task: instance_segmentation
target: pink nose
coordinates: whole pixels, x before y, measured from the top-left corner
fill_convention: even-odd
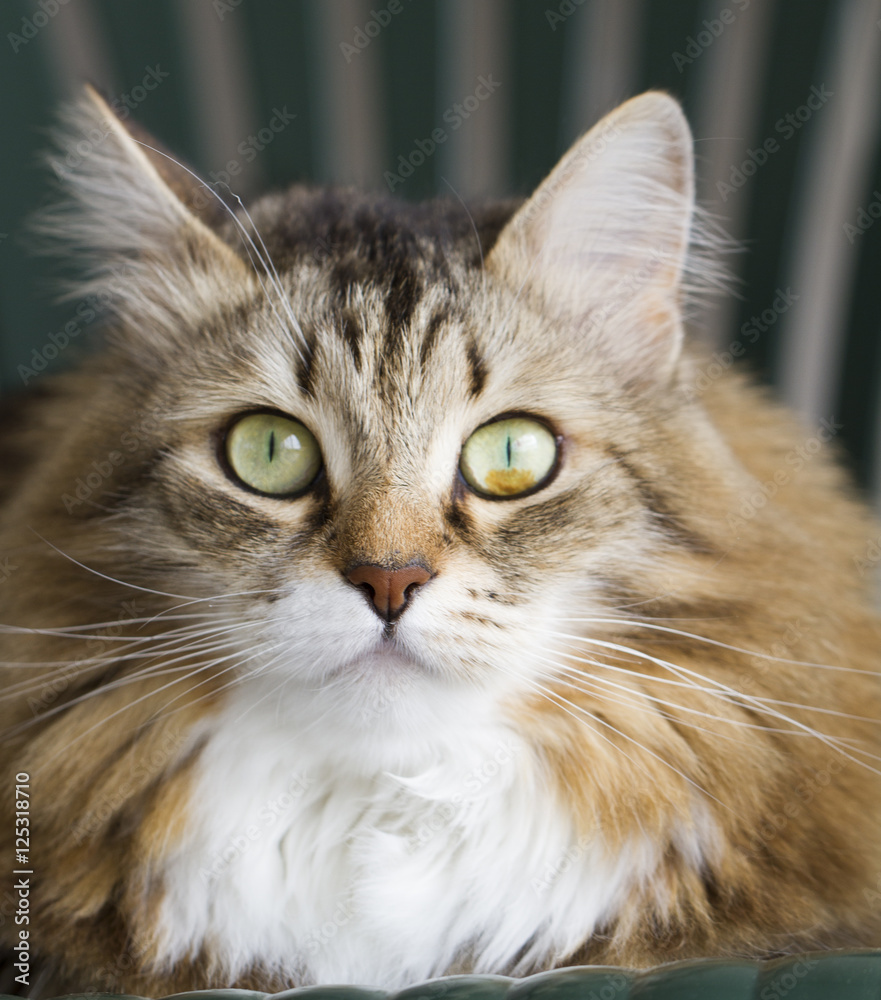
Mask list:
[[[395,570],[390,570],[377,565],[361,564],[351,569],[345,574],[350,583],[366,591],[377,614],[386,621],[391,621],[403,611],[413,590],[431,580],[431,574],[421,566],[414,564]]]

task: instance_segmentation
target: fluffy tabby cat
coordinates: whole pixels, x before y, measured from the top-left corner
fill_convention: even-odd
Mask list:
[[[297,187],[234,213],[169,156],[118,121],[94,94],[74,111],[71,136],[102,135],[67,181],[68,201],[48,223],[88,272],[77,293],[113,301],[105,349],[75,372],[42,381],[4,417],[1,552],[10,570],[0,590],[3,690],[2,872],[12,872],[15,774],[29,776],[31,991],[106,989],[151,995],[231,984],[269,991],[307,983],[403,984],[457,971],[515,973],[593,962],[640,966],[694,956],[764,956],[805,949],[881,945],[878,618],[856,561],[877,530],[816,438],[738,376],[711,378],[683,341],[683,297],[707,268],[694,253],[691,133],[676,102],[655,92],[627,102],[579,140],[525,205],[404,204],[378,197]],[[2,941],[11,947],[19,932],[5,902]]]

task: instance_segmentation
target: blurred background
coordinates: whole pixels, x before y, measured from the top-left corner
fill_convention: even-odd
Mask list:
[[[13,392],[66,364],[63,330],[80,343],[101,318],[93,303],[54,303],[50,264],[33,254],[24,221],[50,194],[52,171],[41,163],[58,103],[89,80],[212,183],[224,180],[245,197],[296,180],[357,184],[412,200],[437,193],[470,197],[529,193],[577,136],[622,100],[649,88],[665,88],[683,102],[695,134],[701,201],[745,247],[727,262],[737,277],[736,294],[700,309],[693,322],[717,357],[704,371],[708,379],[732,362],[750,366],[805,416],[809,434],[824,420],[833,422],[860,485],[881,495],[881,0],[244,0],[5,0],[0,9],[0,120],[4,139],[0,175],[0,391]],[[63,155],[88,155],[88,136]]]

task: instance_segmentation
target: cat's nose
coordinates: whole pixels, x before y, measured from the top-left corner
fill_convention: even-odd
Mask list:
[[[413,591],[431,579],[431,574],[422,566],[413,564],[394,570],[371,564],[361,564],[350,569],[345,575],[348,581],[366,592],[376,613],[385,621],[391,622],[403,612]]]

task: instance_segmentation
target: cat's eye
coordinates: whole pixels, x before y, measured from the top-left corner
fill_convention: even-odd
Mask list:
[[[495,498],[514,498],[533,491],[543,485],[549,478],[557,463],[557,440],[543,422],[520,416],[495,420],[477,429],[464,443],[460,460],[460,471],[467,484],[478,493]]]
[[[261,493],[278,496],[288,496],[302,492],[310,486],[320,471],[322,464],[321,453],[316,439],[306,427],[297,421],[279,414],[263,412],[245,415],[235,422],[227,434],[225,444],[226,459],[233,473],[247,486]]]

